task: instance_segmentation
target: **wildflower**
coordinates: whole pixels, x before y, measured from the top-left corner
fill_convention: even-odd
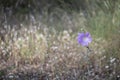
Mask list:
[[[109,68],[109,66],[105,66],[105,68]]]
[[[77,40],[79,41],[77,42],[83,46],[89,47],[88,46],[88,44],[91,43],[92,39],[90,33],[88,32],[86,33],[79,33],[78,36]]]
[[[112,58],[111,56],[110,61],[112,64],[116,59],[117,58]]]

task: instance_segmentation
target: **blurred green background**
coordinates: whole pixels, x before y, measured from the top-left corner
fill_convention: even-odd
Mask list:
[[[56,42],[58,37],[59,39],[62,35],[62,32],[67,31],[69,31],[64,33],[66,34],[71,33],[67,36],[70,37],[70,36],[73,38],[69,38],[73,40],[73,44],[74,43],[78,41],[74,39],[78,32],[81,32],[86,31],[90,32],[93,38],[93,44],[92,45],[95,51],[97,47],[95,47],[94,43],[97,43],[94,39],[99,39],[98,42],[98,45],[103,46],[103,49],[107,44],[107,47],[105,47],[105,51],[103,55],[104,56],[105,54],[106,58],[107,56],[105,63],[109,64],[110,60],[115,58],[117,62],[117,59],[120,60],[120,0],[0,0],[0,37],[1,39],[5,36],[8,42],[8,43],[5,43],[5,48],[10,44],[9,41],[10,41],[9,36],[10,35],[12,36],[12,40],[15,33],[12,33],[18,31],[18,34],[24,35],[20,39],[21,42],[23,38],[23,42],[20,43],[24,46],[24,40],[27,34],[29,39],[30,36],[30,42],[27,38],[28,42],[33,44],[27,46],[25,49],[23,46],[20,52],[24,54],[25,52],[25,56],[34,54],[35,47],[40,47],[41,50],[41,48],[39,45],[43,46],[43,50],[45,47],[45,53],[48,53],[48,47],[51,47],[53,40],[54,42],[54,37],[55,37]],[[36,44],[34,44],[35,39],[32,34],[27,33],[27,29],[23,30],[23,26],[27,28],[32,27],[33,31],[30,32],[35,35],[35,34],[39,37],[40,35],[40,39],[43,39],[43,43],[39,38]],[[34,27],[39,27],[42,31],[41,30],[42,38],[38,31],[34,34]],[[49,33],[53,38],[51,41],[47,40],[48,36]],[[15,54],[17,50],[13,47],[13,51],[11,50],[14,54]],[[17,53],[15,56],[13,55],[17,61],[17,56],[19,56]],[[47,49],[45,44],[44,43],[44,39],[45,39],[46,39]],[[102,40],[103,42],[105,39],[106,43],[102,45]],[[76,48],[76,43],[75,45],[71,48]],[[116,71],[120,69],[118,65]],[[2,45],[2,41],[0,40],[1,42],[0,44]],[[38,53],[40,52],[38,48]],[[65,52],[68,53],[69,50]],[[61,40],[60,38],[60,41],[58,40],[59,43]],[[20,34],[19,30],[21,30]],[[16,38],[16,42],[17,44],[17,40]],[[44,51],[42,52],[40,53],[44,53]],[[49,32],[48,34],[47,31],[49,31]],[[4,34],[9,34],[7,35]],[[72,34],[73,36],[70,35]],[[38,44],[39,41],[40,43]],[[1,72],[0,75],[2,74]]]
[[[120,0],[0,0],[0,21],[1,29],[4,29],[4,25],[10,25],[12,29],[13,27],[13,25],[17,25],[17,27],[21,27],[20,24],[24,24],[29,25],[29,24],[38,25],[41,23],[44,23],[49,28],[53,28],[57,31],[59,32],[60,31],[72,29],[73,32],[85,31],[86,30],[90,32],[93,36],[94,37],[98,38],[100,37],[109,40],[113,42],[113,45],[118,39],[118,44],[115,44],[119,47],[117,48],[120,48],[120,42],[119,44],[120,39],[119,34],[120,36]],[[16,28],[19,29],[21,28]]]
[[[6,23],[11,25],[23,23],[27,24],[31,23],[29,21],[35,22],[35,20],[37,21],[41,20],[40,21],[48,25],[48,27],[54,27],[58,30],[72,28],[73,31],[79,30],[84,26],[93,34],[96,36],[102,37],[106,38],[112,34],[117,33],[119,33],[119,29],[120,23],[119,24],[120,17],[119,12],[120,14],[120,1],[118,0],[1,0],[0,3],[0,24],[3,25]],[[68,27],[69,25],[67,24],[71,24],[70,27]],[[80,21],[80,25],[79,23]]]

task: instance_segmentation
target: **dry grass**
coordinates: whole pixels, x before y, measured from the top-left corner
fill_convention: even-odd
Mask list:
[[[119,43],[119,34],[115,35],[112,33],[117,30],[119,23],[115,23],[111,25],[116,27],[112,32],[111,29],[113,27],[108,27],[112,24],[105,23],[101,20],[106,20],[106,22],[110,22],[109,16],[105,17],[103,14],[98,16],[92,17],[91,18],[89,22],[91,22],[87,24],[87,21],[83,15],[84,14],[78,14],[78,16],[75,12],[75,21],[74,19],[70,20],[69,16],[65,15],[61,18],[61,22],[56,23],[54,26],[49,24],[45,25],[36,20],[35,24],[38,23],[38,25],[34,25],[33,23],[30,23],[29,27],[25,25],[22,25],[22,29],[16,30],[14,28],[7,32],[4,36],[4,41],[0,40],[0,80],[4,75],[4,77],[8,76],[8,78],[11,74],[15,74],[12,76],[21,76],[21,72],[24,78],[32,76],[37,73],[37,76],[39,76],[39,80],[58,80],[56,79],[65,80],[87,80],[91,79],[104,80],[115,80],[119,79],[120,74],[119,71],[120,70],[119,65],[118,67],[120,61],[119,52],[120,48]],[[90,30],[92,34],[93,41],[92,42],[89,46],[91,50],[90,52],[86,47],[83,47],[77,43],[77,39],[78,31],[82,32],[83,31],[87,31]],[[115,17],[116,21],[118,22],[119,17]],[[105,30],[109,30],[104,32],[104,26],[106,26]],[[106,34],[109,38],[107,39],[105,38]],[[8,27],[7,24],[6,27]],[[53,28],[50,27],[53,26]],[[108,19],[103,19],[106,18]],[[31,74],[33,75],[28,75]]]
[[[94,67],[94,73],[99,72],[100,75],[101,70],[105,65],[102,64],[102,57],[105,51],[106,45],[107,47],[107,42],[101,38],[98,39],[94,38],[93,37],[93,41],[89,46],[92,51],[93,52],[89,52],[86,47],[83,47],[77,43],[77,38],[76,40],[77,34],[78,33],[75,33],[73,34],[72,30],[65,30],[58,33],[53,28],[50,34],[48,27],[43,30],[40,29],[36,27],[33,28],[28,28],[30,29],[24,28],[20,29],[22,30],[16,31],[11,31],[10,35],[6,34],[5,42],[1,41],[0,44],[1,45],[0,52],[1,50],[0,56],[1,54],[0,61],[1,59],[0,67],[1,71],[3,69],[7,69],[7,74],[14,73],[16,73],[20,71],[26,72],[30,72],[32,70],[39,70],[49,74],[49,76],[54,76],[55,79],[56,74],[62,75],[65,74],[66,76],[72,74],[68,72],[70,69],[74,69],[83,70],[81,69],[87,70],[90,66],[90,65]]]

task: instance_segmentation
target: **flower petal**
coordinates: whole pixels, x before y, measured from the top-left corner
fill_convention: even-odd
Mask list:
[[[85,33],[79,33],[78,36],[77,40],[78,38],[78,43],[82,45],[83,46],[88,46],[88,45],[92,40],[91,36],[89,32]]]

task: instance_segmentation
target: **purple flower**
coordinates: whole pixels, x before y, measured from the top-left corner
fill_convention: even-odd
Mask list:
[[[88,32],[84,33],[79,33],[78,36],[77,40],[79,41],[77,42],[83,46],[88,46],[89,42],[90,44],[92,40],[90,33]]]

